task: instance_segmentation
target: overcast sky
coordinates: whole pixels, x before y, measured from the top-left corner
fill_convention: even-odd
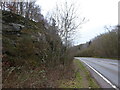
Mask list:
[[[92,39],[96,36],[100,34],[105,32],[106,30],[104,28],[105,25],[110,26],[108,25],[114,26],[112,25],[117,25],[118,23],[118,3],[120,0],[76,0],[76,5],[79,5],[79,11],[80,11],[79,13],[81,17],[87,17],[85,18],[89,20],[89,21],[83,25],[82,24],[82,28],[79,29],[75,35],[74,39],[73,41],[75,45],[79,44],[84,43]],[[42,10],[42,14],[44,14],[44,16],[48,13],[46,12],[52,11],[52,8],[53,10],[57,2],[58,3],[66,1],[64,0],[37,0],[37,4],[39,4],[40,5]],[[69,2],[75,2],[75,0],[66,0]]]

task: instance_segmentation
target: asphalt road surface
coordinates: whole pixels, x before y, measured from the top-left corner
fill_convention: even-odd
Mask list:
[[[119,83],[120,78],[119,80],[120,76],[119,77],[120,73],[120,70],[118,69],[120,66],[120,62],[119,64],[118,60],[107,59],[95,58],[81,57],[76,57],[74,58],[78,59],[84,63],[91,73],[94,78],[95,78],[102,88],[113,88],[117,89],[120,88],[119,84],[120,82]]]

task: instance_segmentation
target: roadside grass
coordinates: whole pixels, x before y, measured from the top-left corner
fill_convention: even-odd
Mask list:
[[[118,56],[117,58],[113,58],[101,57],[94,57],[92,58],[97,58],[106,59],[115,60],[119,60]]]
[[[83,63],[76,59],[73,61],[74,65],[74,69],[75,69],[74,73],[74,77],[73,78],[68,80],[66,79],[60,80],[59,83],[59,88],[100,88],[100,87],[94,79],[94,78],[91,77],[90,72],[85,68],[86,67],[82,64]]]
[[[84,57],[87,58],[98,58],[103,59],[116,60],[120,60],[118,57],[116,58],[104,57],[98,57],[94,56],[92,57]],[[80,56],[75,56],[78,57]]]

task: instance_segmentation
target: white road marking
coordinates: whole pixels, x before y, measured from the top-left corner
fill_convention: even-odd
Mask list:
[[[120,90],[114,85],[107,79],[101,74],[91,66],[84,61],[80,60],[83,62],[90,68],[95,72],[104,80],[114,88],[117,90]]]

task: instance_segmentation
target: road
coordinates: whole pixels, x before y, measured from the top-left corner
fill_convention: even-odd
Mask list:
[[[95,78],[102,88],[117,88],[115,87],[119,88],[118,87],[120,88],[119,84],[120,82],[119,83],[120,79],[118,77],[120,74],[120,70],[118,68],[120,67],[120,63],[118,63],[118,60],[104,59],[98,58],[94,58],[80,57],[76,57],[74,58],[78,59],[84,63],[90,71],[93,77]]]

